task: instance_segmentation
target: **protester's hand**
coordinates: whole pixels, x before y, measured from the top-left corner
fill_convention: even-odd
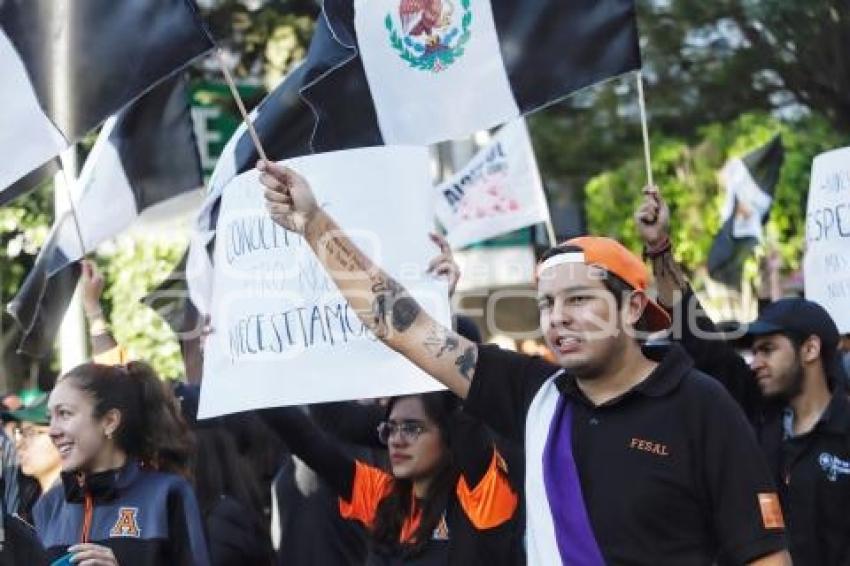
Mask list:
[[[434,243],[438,245],[440,249],[440,254],[431,261],[428,268],[428,273],[433,274],[439,277],[445,277],[449,284],[449,297],[453,296],[455,291],[456,286],[461,274],[458,264],[455,261],[450,247],[447,241],[442,235],[435,233],[431,233],[430,237]]]
[[[86,315],[89,319],[95,318],[102,314],[100,299],[104,289],[105,283],[105,279],[93,261],[85,259],[81,261],[82,281],[82,299],[83,305]]]
[[[306,180],[291,169],[266,161],[259,161],[257,167],[261,173],[260,181],[266,188],[265,193],[266,205],[271,217],[275,222],[288,230],[303,234],[307,225],[319,209],[310,187]]]
[[[72,546],[67,550],[72,554],[71,563],[80,566],[120,566],[112,550],[107,547],[95,544],[84,543]]]
[[[669,209],[656,186],[648,186],[643,189],[644,199],[634,215],[639,235],[646,246],[652,248],[657,246],[669,236]]]

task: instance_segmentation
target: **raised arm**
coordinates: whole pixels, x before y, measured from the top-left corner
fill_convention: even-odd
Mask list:
[[[259,410],[257,413],[288,447],[290,452],[302,460],[338,494],[345,499],[351,500],[355,477],[356,463],[341,448],[338,442],[324,432],[298,407],[279,407],[279,408]]]
[[[644,199],[635,214],[635,220],[639,235],[645,245],[645,255],[651,263],[658,292],[658,298],[662,305],[669,308],[676,307],[690,287],[684,273],[673,257],[672,248],[672,243],[669,237],[669,226],[670,214],[669,209],[656,187],[647,187],[643,189]]]
[[[644,201],[636,212],[635,219],[639,234],[645,245],[645,254],[651,263],[658,290],[659,301],[668,309],[676,311],[678,320],[674,320],[674,336],[694,360],[696,367],[721,382],[742,407],[749,417],[753,418],[760,402],[758,387],[747,363],[730,344],[706,314],[689,284],[683,270],[674,259],[672,242],[669,237],[669,208],[655,187],[644,188]]]
[[[105,282],[104,278],[93,261],[85,259],[81,261],[81,281],[82,287],[81,292],[84,311],[89,324],[90,341],[92,352],[92,356],[97,362],[103,356],[117,351],[118,345],[110,331],[108,323],[104,315],[100,301],[104,288]]]
[[[318,207],[307,181],[293,171],[268,162],[260,162],[257,167],[262,173],[260,180],[266,188],[265,195],[269,212],[273,220],[286,229],[302,234],[362,322],[383,342],[400,353],[462,398],[467,396],[477,360],[477,346],[431,318],[403,287],[360,251],[327,213]]]

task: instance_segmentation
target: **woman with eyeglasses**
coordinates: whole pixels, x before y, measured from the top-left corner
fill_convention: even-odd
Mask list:
[[[188,470],[191,441],[187,426],[180,416],[176,400],[150,367],[142,362],[132,362],[123,367],[86,363],[59,378],[48,399],[49,434],[61,458],[61,483],[42,496],[34,508],[35,527],[50,560],[61,564],[80,564],[84,566],[182,565],[207,565],[209,561],[197,502],[188,481],[181,476]]]
[[[386,419],[378,428],[379,439],[388,446],[390,470],[380,469],[351,458],[300,410],[295,408],[265,410],[260,413],[283,438],[291,450],[339,493],[338,508],[343,517],[363,524],[369,531],[371,544],[369,566],[414,565],[418,566],[486,564],[492,566],[516,564],[521,530],[516,524],[518,496],[509,478],[504,460],[494,447],[493,440],[481,424],[459,411],[457,399],[448,392],[395,397],[389,401]]]

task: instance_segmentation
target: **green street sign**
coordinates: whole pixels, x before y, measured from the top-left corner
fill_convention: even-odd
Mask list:
[[[242,121],[238,108],[232,97],[229,87],[224,83],[197,81],[192,84],[191,93],[191,111],[204,174],[209,177],[225,145]],[[236,87],[249,111],[261,100],[266,91],[261,85],[241,84]]]

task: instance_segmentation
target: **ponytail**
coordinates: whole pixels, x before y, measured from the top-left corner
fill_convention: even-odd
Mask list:
[[[143,362],[131,362],[125,366],[110,366],[93,363],[82,364],[63,376],[62,380],[71,380],[75,386],[89,394],[94,400],[93,417],[100,418],[113,408],[121,413],[121,421],[113,436],[116,444],[130,456],[141,461],[144,466],[189,477],[192,440],[188,426],[181,416],[177,401],[170,390],[149,365]]]

